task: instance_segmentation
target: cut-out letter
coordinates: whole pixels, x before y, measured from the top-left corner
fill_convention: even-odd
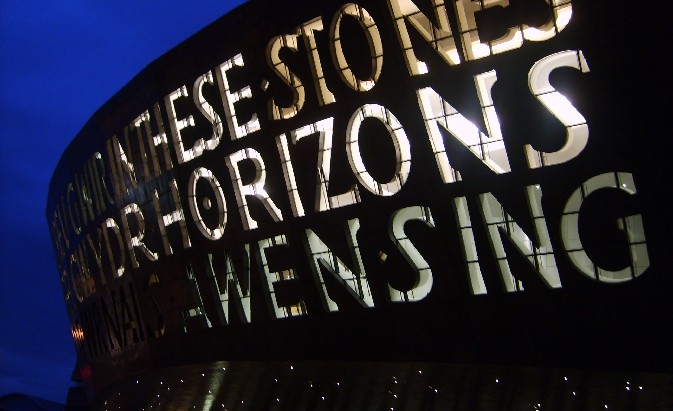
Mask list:
[[[336,13],[332,21],[331,30],[331,50],[334,63],[342,80],[351,88],[357,91],[364,92],[372,89],[375,85],[381,73],[383,62],[383,55],[382,42],[378,28],[372,17],[365,9],[358,5],[349,3],[342,6]],[[371,60],[371,68],[370,77],[364,80],[357,78],[350,68],[342,49],[340,29],[341,29],[341,22],[344,16],[350,16],[356,19],[360,26],[363,30],[368,42]]]
[[[429,227],[435,227],[435,225],[429,207],[412,206],[398,210],[391,216],[389,226],[389,236],[405,259],[417,274],[417,278],[412,289],[405,291],[398,290],[389,285],[389,289],[390,297],[393,302],[413,302],[423,300],[430,292],[433,285],[433,278],[432,271],[427,262],[405,233],[404,227],[407,222],[413,220],[418,220],[424,223]]]
[[[252,196],[258,198],[275,221],[282,221],[283,217],[281,212],[276,206],[269,196],[264,186],[266,178],[266,174],[265,165],[260,153],[250,147],[236,152],[226,157],[225,161],[231,175],[232,183],[236,196],[240,215],[244,229],[249,230],[257,228],[257,222],[250,216],[246,196]],[[255,167],[255,179],[250,183],[244,185],[242,182],[238,163],[245,160],[252,161]]]
[[[565,96],[557,91],[551,86],[549,78],[552,71],[561,67],[575,68],[583,73],[590,72],[582,51],[564,51],[546,57],[535,63],[529,73],[529,88],[539,101],[567,128],[567,140],[565,145],[558,151],[551,153],[538,152],[529,145],[525,146],[529,167],[535,168],[564,163],[578,156],[588,143],[589,129],[585,119]]]
[[[497,174],[509,173],[511,169],[498,118],[491,95],[492,88],[497,79],[496,71],[491,71],[474,76],[478,96],[482,109],[484,119],[489,135],[482,133],[472,122],[467,119],[430,87],[417,90],[417,97],[441,177],[444,183],[452,183],[460,179],[460,175],[451,165],[448,158],[442,134],[439,129],[440,125],[446,130],[477,157],[493,172]]]
[[[594,192],[604,189],[617,189],[632,195],[636,195],[636,189],[632,174],[620,172],[611,172],[598,175],[589,179],[578,188],[570,197],[565,207],[561,223],[563,245],[572,262],[579,271],[588,277],[599,281],[614,283],[630,281],[644,273],[650,265],[642,218],[640,214],[623,217],[617,220],[618,228],[626,233],[631,263],[626,267],[620,270],[613,271],[601,268],[593,262],[584,249],[579,233],[579,216],[582,205],[585,199]]]
[[[425,63],[417,59],[404,20],[413,26],[417,31],[439,54],[449,65],[457,65],[461,62],[449,22],[444,0],[432,0],[434,13],[438,26],[434,25],[418,8],[411,0],[388,0],[388,5],[395,23],[396,32],[402,48],[409,73],[413,76],[427,73],[428,69]]]
[[[399,192],[409,176],[411,165],[411,154],[409,140],[401,124],[391,112],[383,106],[375,104],[366,104],[355,111],[348,122],[346,148],[350,165],[358,180],[368,191],[380,196],[391,196]],[[358,141],[362,122],[367,118],[374,118],[384,124],[393,142],[395,150],[395,169],[392,179],[386,183],[381,183],[375,180],[367,170],[364,164],[360,151]]]

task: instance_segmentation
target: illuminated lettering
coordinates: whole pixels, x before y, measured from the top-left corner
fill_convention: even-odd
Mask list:
[[[550,14],[552,18],[536,28],[525,25],[522,25],[523,38],[530,41],[542,41],[550,39],[563,30],[568,24],[572,15],[572,7],[571,0],[545,0],[547,4],[551,7],[551,12]]]
[[[549,79],[552,71],[558,68],[565,67],[575,68],[583,73],[590,72],[582,51],[565,51],[545,57],[534,64],[529,73],[529,89],[543,105],[566,127],[567,137],[565,145],[558,151],[551,153],[538,152],[529,145],[525,146],[528,163],[530,168],[535,168],[564,163],[578,156],[587,145],[589,134],[589,129],[585,119],[575,108],[569,100],[552,86]]]
[[[411,165],[411,158],[410,145],[406,134],[399,121],[389,110],[382,106],[374,104],[367,104],[356,110],[349,120],[346,145],[349,162],[354,173],[360,183],[369,191],[380,196],[391,196],[399,192],[409,176]],[[395,169],[392,179],[386,183],[381,183],[375,180],[367,170],[362,159],[358,143],[360,127],[363,121],[368,118],[378,119],[385,126],[394,145],[396,158]]]
[[[383,62],[383,55],[382,42],[378,28],[372,17],[364,8],[352,3],[348,3],[340,8],[336,13],[332,21],[330,34],[331,38],[331,52],[334,64],[337,68],[340,77],[348,86],[354,90],[362,92],[370,90],[374,87],[381,73]],[[344,16],[350,16],[356,19],[360,26],[363,30],[368,42],[371,59],[371,70],[370,77],[364,80],[357,78],[350,68],[342,49],[340,30],[341,28],[341,22]]]
[[[318,99],[319,104],[322,106],[336,102],[335,97],[328,88],[325,79],[322,67],[320,56],[318,52],[315,36],[315,31],[323,31],[323,23],[321,17],[317,17],[301,25],[298,30],[298,34],[303,36],[305,45],[309,58],[310,65]]]
[[[580,48],[565,51],[569,44],[589,44],[601,70],[616,65],[582,32],[600,6],[583,6],[579,26],[566,30],[573,16],[572,0],[387,0],[376,5],[348,2],[247,8],[216,24],[143,72],[91,118],[65,152],[52,179],[46,213],[56,253],[57,269],[80,362],[83,384],[112,382],[100,372],[109,363],[128,363],[133,350],[123,350],[153,335],[152,347],[177,342],[187,350],[205,342],[214,360],[247,354],[245,347],[236,347],[236,334],[256,335],[270,330],[288,334],[308,325],[329,351],[348,338],[326,341],[356,320],[394,342],[394,330],[423,331],[414,320],[445,318],[456,323],[455,334],[498,323],[498,319],[482,321],[496,306],[520,322],[503,340],[509,348],[517,331],[544,323],[544,315],[525,316],[526,303],[540,314],[573,305],[563,299],[579,293],[586,297],[573,312],[559,314],[574,321],[594,300],[610,309],[633,290],[636,303],[661,282],[661,243],[654,254],[654,239],[666,240],[665,228],[649,233],[649,251],[643,223],[656,224],[663,206],[647,204],[641,214],[633,208],[667,191],[658,168],[641,164],[647,150],[630,147],[624,139],[638,131],[637,121],[599,98],[594,108],[582,91],[619,93],[606,76],[593,76]],[[611,113],[625,120],[591,129],[599,136],[588,149],[589,121],[606,121]],[[244,13],[261,11],[249,22],[268,25],[255,32],[245,32]],[[293,336],[291,355],[301,354],[309,343]],[[296,13],[297,21],[270,21],[281,11]],[[584,156],[608,151],[610,155],[591,165]],[[450,326],[429,339],[439,344],[447,339]],[[384,43],[402,55],[388,56],[384,73]],[[634,178],[648,187],[638,187],[648,196],[637,197]],[[550,324],[542,325],[540,335],[555,335]],[[618,36],[625,56],[635,51]],[[610,171],[618,163],[635,173]],[[577,323],[583,331],[597,315]],[[600,200],[609,201],[610,210],[600,209]],[[146,362],[132,361],[133,372]],[[435,348],[426,355],[443,357]],[[652,320],[638,331],[654,327]],[[366,335],[365,343],[380,342]],[[456,347],[466,353],[462,339]]]
[[[405,260],[413,269],[417,275],[417,278],[410,290],[398,290],[389,285],[389,294],[392,302],[413,302],[423,300],[430,292],[433,285],[433,275],[429,265],[405,233],[404,227],[407,222],[413,220],[417,220],[424,223],[429,227],[436,227],[429,208],[417,206],[413,206],[398,210],[391,216],[388,229],[390,237]]]
[[[102,228],[103,234],[105,240],[109,263],[113,277],[122,277],[125,271],[125,259],[124,244],[119,227],[113,218],[108,218],[103,224]],[[119,264],[116,265],[113,250],[108,233],[109,229],[113,232],[117,241],[115,249],[119,251]]]
[[[487,8],[498,7],[509,7],[509,0],[456,0],[455,5],[466,60],[476,60],[494,54],[502,53],[508,51],[521,47],[523,43],[523,36],[519,27],[511,27],[506,30],[506,34],[499,38],[486,43],[482,42],[479,36],[475,16],[476,13]]]
[[[89,165],[91,172],[91,176],[94,181],[95,191],[98,193],[96,197],[97,201],[100,205],[100,211],[96,211],[98,215],[106,210],[106,204],[114,204],[114,199],[112,194],[111,194],[106,182],[106,170],[105,163],[100,153],[96,152],[90,159]]]
[[[216,76],[221,96],[223,103],[231,139],[233,140],[244,137],[256,131],[260,130],[260,124],[256,113],[253,113],[250,120],[244,124],[240,125],[237,117],[234,104],[243,99],[253,98],[251,88],[247,86],[235,92],[231,92],[228,78],[227,77],[227,72],[235,67],[244,67],[244,62],[242,54],[238,54],[220,65],[216,71]]]
[[[191,247],[191,242],[187,230],[185,217],[179,196],[179,192],[176,180],[170,180],[169,185],[171,197],[168,203],[174,206],[174,210],[166,214],[162,214],[160,203],[158,190],[153,190],[153,203],[166,255],[172,255],[173,251],[169,242],[166,228],[174,223],[178,223],[182,239],[182,244],[184,249]]]
[[[308,314],[305,307],[303,300],[298,301],[298,304],[287,306],[279,306],[276,296],[275,284],[279,282],[294,280],[296,276],[294,269],[284,269],[280,271],[271,271],[267,259],[266,250],[276,247],[288,247],[287,239],[282,235],[258,241],[259,253],[259,264],[263,275],[262,282],[266,288],[266,296],[272,310],[272,314],[278,319],[293,316],[302,316]]]
[[[405,60],[409,73],[413,76],[428,73],[427,65],[416,57],[407,28],[404,21],[406,20],[439,54],[449,65],[457,65],[461,62],[449,22],[446,9],[443,0],[432,0],[434,14],[438,24],[436,27],[418,8],[411,0],[388,0],[388,5],[395,24],[396,31],[399,41],[404,53]]]
[[[163,165],[166,170],[172,169],[172,161],[169,154],[167,137],[165,132],[159,104],[154,104],[154,116],[156,120],[158,130],[158,134],[154,135],[152,133],[150,123],[151,117],[149,111],[146,111],[137,118],[134,122],[134,126],[136,127],[139,141],[142,141],[143,137],[142,131],[144,130],[152,162],[152,171],[146,171],[146,181],[151,177],[157,177],[161,175],[163,170],[160,162],[159,153],[162,153]],[[144,150],[142,143],[140,148]],[[160,151],[156,150],[160,147]]]
[[[285,84],[291,88],[292,96],[292,101],[288,107],[279,107],[272,97],[268,102],[270,117],[273,120],[289,119],[297,115],[302,108],[305,102],[305,90],[302,82],[289,68],[280,58],[280,53],[281,49],[287,49],[297,52],[297,35],[283,35],[272,38],[267,48],[267,60],[269,65],[278,76],[282,79]]]
[[[212,324],[205,310],[199,286],[192,265],[188,264],[186,268],[185,286],[184,289],[189,292],[188,297],[190,301],[186,301],[184,310],[183,311],[183,332],[185,333],[197,329],[212,328]]]
[[[488,228],[490,243],[497,260],[505,290],[509,292],[523,291],[523,284],[517,280],[511,271],[503,243],[503,237],[508,237],[516,247],[527,259],[532,269],[538,272],[547,287],[552,288],[561,288],[561,283],[546,225],[545,217],[542,210],[541,201],[542,194],[539,187],[533,186],[527,186],[527,193],[529,209],[533,220],[537,241],[532,240],[520,227],[517,223],[504,209],[498,200],[490,193],[480,195],[483,215]]]
[[[114,189],[115,201],[120,203],[123,197],[129,196],[128,185],[130,183],[134,190],[137,188],[137,181],[133,164],[128,159],[124,150],[121,146],[116,135],[107,141],[108,154],[112,176]]]
[[[215,84],[211,70],[208,72],[198,77],[193,86],[193,93],[195,104],[199,110],[212,126],[212,132],[211,136],[208,140],[198,139],[195,145],[202,145],[205,150],[214,150],[219,144],[221,140],[223,132],[223,125],[220,117],[211,105],[206,100],[203,94],[203,87],[206,83],[212,86]]]
[[[472,122],[467,119],[430,87],[417,90],[418,101],[443,183],[452,183],[460,179],[460,174],[451,166],[446,151],[442,134],[439,129],[440,125],[476,156],[493,172],[497,174],[507,173],[511,170],[498,119],[493,103],[491,92],[493,86],[497,79],[496,71],[491,71],[474,76],[478,96],[482,107],[484,119],[489,135],[483,134]]]
[[[131,124],[136,130],[137,140],[137,146],[140,152],[140,160],[142,164],[143,170],[144,181],[150,181],[153,176],[150,166],[145,147],[145,140],[143,135],[141,126],[145,123],[147,127],[149,120],[149,115],[147,111],[146,111],[135,119]],[[125,133],[127,147],[129,147],[129,138],[128,133]]]
[[[213,266],[213,256],[209,253],[206,269],[211,280],[211,289],[214,293],[216,298],[220,301],[225,324],[230,324],[231,320],[230,305],[231,301],[235,304],[238,317],[243,323],[249,323],[251,319],[250,269],[250,261],[251,257],[249,245],[247,243],[244,248],[245,257],[242,262],[244,266],[241,273],[236,272],[230,253],[225,250],[224,257],[225,268],[224,274],[217,272]],[[247,286],[244,292],[241,286],[241,282],[238,278],[242,278]]]
[[[299,217],[304,216],[304,210],[302,202],[298,192],[294,171],[291,159],[286,135],[282,134],[276,138],[276,143],[280,158],[284,176],[284,178],[292,211],[294,217]]]
[[[142,242],[145,232],[144,216],[137,204],[132,203],[122,208],[121,217],[122,226],[124,229],[124,234],[131,259],[134,268],[139,268],[139,263],[135,254],[135,248],[139,248],[146,257],[151,261],[156,261],[159,255],[153,252]],[[128,221],[129,215],[133,215],[136,223],[136,235],[131,235],[129,220]]]
[[[311,258],[311,265],[314,276],[322,290],[321,297],[324,308],[330,312],[339,311],[339,306],[329,295],[323,276],[323,272],[329,273],[358,304],[363,307],[374,307],[373,299],[360,254],[356,236],[360,226],[358,218],[347,221],[346,228],[347,240],[354,262],[354,269],[348,268],[311,229],[306,229],[306,249]]]
[[[186,128],[195,126],[194,116],[190,115],[182,119],[178,119],[175,108],[175,101],[179,98],[188,98],[189,94],[185,86],[180,87],[165,97],[165,105],[167,112],[174,146],[179,163],[181,164],[189,161],[196,157],[200,156],[203,150],[203,140],[197,141],[192,149],[185,150],[183,140],[182,131]]]
[[[81,219],[82,226],[85,226],[94,220],[93,202],[87,185],[86,175],[77,173],[73,177],[73,181],[77,195]]]
[[[251,230],[257,228],[257,222],[250,215],[247,200],[247,196],[252,196],[258,198],[263,204],[274,221],[282,221],[283,217],[281,212],[276,206],[269,196],[264,186],[266,178],[266,172],[264,162],[260,153],[253,149],[248,148],[234,153],[225,158],[225,162],[230,172],[233,186],[235,192],[241,219],[245,230]],[[252,183],[243,185],[238,164],[238,163],[247,159],[252,162],[255,167],[255,177]]]
[[[621,172],[609,172],[592,177],[575,190],[566,203],[561,221],[563,245],[574,266],[583,274],[592,279],[603,282],[616,283],[630,281],[644,273],[650,267],[650,263],[641,213],[634,215],[619,218],[616,226],[626,234],[630,259],[630,265],[620,270],[610,270],[602,268],[593,262],[583,247],[579,232],[579,217],[583,203],[594,192],[605,189],[616,189],[633,196],[637,193],[632,174]]]
[[[331,209],[334,204],[345,204],[352,200],[354,196],[355,187],[353,187],[346,193],[330,197],[328,193],[331,164],[331,156],[333,133],[334,118],[331,117],[300,128],[291,133],[292,141],[295,144],[302,139],[311,135],[318,134],[318,146],[316,187],[315,210],[319,212],[325,211]]]
[[[486,294],[487,292],[483,277],[481,271],[470,214],[466,197],[459,197],[454,199],[453,205],[458,225],[460,231],[461,247],[464,259],[467,266],[470,284],[470,290],[473,295],[477,295]]]
[[[219,182],[210,170],[200,167],[192,172],[188,183],[189,205],[192,214],[197,227],[202,234],[207,238],[211,240],[217,240],[222,237],[226,225],[227,217],[226,201],[224,197],[224,194]],[[199,180],[204,180],[209,186],[214,195],[218,214],[217,227],[210,229],[204,222],[198,205],[196,192],[197,184]],[[202,202],[204,210],[210,210],[212,207],[212,200],[208,197],[204,197]]]

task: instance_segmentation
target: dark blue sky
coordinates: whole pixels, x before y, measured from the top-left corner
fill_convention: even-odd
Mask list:
[[[89,1],[5,0],[0,3],[0,256],[0,394],[20,392],[61,402],[65,400],[75,362],[75,353],[54,261],[52,247],[44,212],[49,181],[61,153],[90,116],[127,82],[153,60],[244,1],[236,0]]]

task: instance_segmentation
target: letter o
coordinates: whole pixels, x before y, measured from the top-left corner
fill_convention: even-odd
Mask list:
[[[207,238],[211,240],[217,240],[221,238],[224,232],[227,218],[226,207],[226,201],[224,197],[223,191],[218,181],[210,170],[201,167],[194,170],[191,175],[188,183],[189,205],[195,223],[200,232]],[[200,179],[204,179],[210,186],[215,197],[219,216],[217,226],[212,229],[206,226],[201,216],[196,196],[196,189],[197,183]]]
[[[362,92],[371,90],[380,76],[383,62],[383,51],[382,42],[379,31],[372,17],[365,9],[358,5],[349,3],[342,6],[336,13],[332,21],[330,32],[331,42],[331,53],[333,61],[341,78],[348,86],[354,90]],[[363,80],[356,78],[349,66],[342,49],[340,31],[342,18],[347,15],[355,18],[363,30],[368,42],[371,59],[371,74],[370,78]]]
[[[391,196],[399,192],[409,176],[411,165],[410,143],[405,132],[397,118],[385,107],[375,104],[366,104],[356,110],[349,121],[347,131],[346,149],[350,165],[358,180],[368,191],[380,196]],[[374,118],[379,120],[385,125],[394,144],[396,159],[396,169],[393,177],[388,183],[381,183],[375,180],[367,170],[363,161],[358,144],[359,132],[362,122],[367,118]]]

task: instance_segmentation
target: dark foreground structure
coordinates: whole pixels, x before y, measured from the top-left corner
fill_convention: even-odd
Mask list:
[[[113,409],[485,409],[663,409],[671,407],[673,282],[670,228],[671,188],[668,69],[664,63],[669,40],[658,6],[582,0],[365,0],[353,4],[340,1],[251,1],[229,13],[148,66],[93,116],[62,156],[50,186],[47,213],[78,359],[70,404]]]

